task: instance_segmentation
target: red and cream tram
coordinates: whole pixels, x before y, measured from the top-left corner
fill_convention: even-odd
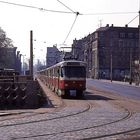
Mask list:
[[[63,61],[53,66],[46,69],[42,70],[38,72],[38,77],[42,80],[44,81],[47,86],[58,94],[58,95],[63,97],[66,96],[82,97],[86,88],[86,66],[85,62],[73,60],[69,60],[67,61]]]

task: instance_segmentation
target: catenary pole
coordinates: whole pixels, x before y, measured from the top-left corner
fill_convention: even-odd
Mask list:
[[[139,24],[138,29],[139,27],[138,31],[139,29],[139,48],[138,53],[139,51],[138,55],[139,53],[138,57],[139,61],[138,65],[139,63],[138,70],[138,77],[139,75],[138,80],[138,86],[140,83],[140,9],[139,11]],[[140,3],[139,2],[139,4],[140,4]]]
[[[30,75],[33,79],[33,31],[31,29],[30,34]]]

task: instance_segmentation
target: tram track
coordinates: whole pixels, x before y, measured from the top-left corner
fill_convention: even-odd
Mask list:
[[[69,114],[69,113],[59,116],[60,115],[55,112],[60,112],[64,110],[69,108],[70,106],[67,105],[67,101],[63,100],[62,99],[61,105],[54,111],[49,113],[47,112],[37,113],[35,114],[22,117],[26,119],[32,117],[37,117],[38,115],[42,115],[53,114],[53,113],[58,115],[51,118],[42,118],[38,120],[31,120],[22,122],[0,125],[0,128],[10,127],[14,127],[13,126],[18,128],[18,126],[30,125],[38,123],[46,123],[50,121],[58,120],[59,121],[63,119],[67,119],[69,118],[76,117],[79,115],[83,116],[82,115],[87,113],[91,111],[93,108],[93,114],[94,112],[94,106],[92,101],[86,100],[82,100],[82,103],[81,100],[74,100],[75,103],[76,101],[79,105],[78,106],[81,104],[84,109],[78,111],[73,113],[73,112]],[[132,116],[133,118],[134,113],[126,107],[122,105],[116,104],[121,110],[122,111],[123,109],[124,114],[122,117],[112,121],[99,124],[95,125],[94,122],[92,126],[85,127],[87,126],[80,127],[75,129],[71,129],[63,131],[54,131],[46,133],[47,132],[42,132],[34,134],[27,134],[19,136],[12,137],[12,140],[15,139],[31,139],[35,138],[39,139],[44,137],[56,137],[62,135],[66,135],[70,134],[72,135],[75,133],[79,133],[77,134],[83,133],[86,131],[93,131],[94,134],[94,130],[103,128],[104,127],[108,127],[113,124],[116,124],[122,122],[131,120]],[[133,126],[133,128],[125,130],[114,132],[116,131],[105,134],[102,134],[90,136],[86,136],[83,138],[78,138],[81,139],[87,140],[94,139],[105,138],[125,134],[136,131],[140,130],[140,128],[134,128]],[[16,120],[21,119],[19,118],[15,118]],[[73,103],[73,100],[69,101]],[[2,120],[5,121],[7,120]],[[83,104],[84,102],[84,106]]]
[[[46,118],[38,120],[27,121],[25,122],[15,123],[4,125],[0,125],[0,128],[5,127],[16,126],[28,124],[36,123],[50,121],[58,119],[63,119],[64,118],[73,116],[84,113],[89,110],[90,110],[91,106],[92,105],[88,103],[84,106],[87,106],[85,108],[81,110],[74,113],[69,114],[61,116],[53,117],[55,118],[49,118],[51,119]],[[24,118],[37,117],[37,115],[41,115],[46,114],[46,115],[50,113],[46,112],[42,112],[44,113],[38,113],[31,115],[26,116],[17,118],[13,118],[2,120],[0,122],[3,121],[11,120],[16,119],[14,120]],[[63,101],[63,103],[58,109],[57,107],[57,112],[58,112],[65,108],[66,106],[66,105]],[[56,111],[55,112],[56,114]]]
[[[48,136],[54,136],[64,134],[66,135],[68,133],[73,133],[82,131],[83,132],[86,130],[95,129],[97,128],[106,126],[120,122],[122,122],[129,119],[133,116],[133,112],[132,112],[126,108],[123,107],[125,112],[126,113],[127,113],[125,116],[120,119],[110,122],[101,124],[99,125],[94,125],[90,127],[86,127],[72,130],[68,131],[61,131],[57,133],[48,133],[33,135],[22,137],[18,137],[13,139],[20,139],[25,138],[23,139],[32,138],[36,138]],[[115,133],[107,134],[105,135],[101,135],[93,137],[81,138],[87,140],[94,139],[103,138],[113,136],[119,135],[127,133],[132,132],[139,130],[140,130],[140,128],[136,128],[134,129],[128,130]],[[80,114],[78,113],[79,114],[74,114],[76,115]],[[67,117],[69,117],[68,115]]]
[[[81,138],[79,139],[86,140],[90,140],[102,138],[111,137],[113,136],[125,134],[133,132],[138,131],[140,130],[140,128],[135,128],[137,129],[126,130],[128,131],[123,131],[115,133],[108,134],[96,136],[91,137],[87,138],[89,137],[85,138]],[[36,138],[43,137],[52,135],[56,135],[55,136],[63,133],[62,131],[61,133],[47,134],[36,135],[32,136],[22,137],[12,138],[12,140],[17,139],[21,139]],[[73,132],[74,131],[70,131],[66,133]],[[67,132],[63,132],[65,133]]]
[[[135,128],[137,129],[133,129],[131,130],[125,131],[114,133],[103,135],[93,137],[87,138],[82,139],[84,140],[89,140],[103,138],[110,137],[118,135],[125,134],[132,132],[139,131],[140,129],[140,128]]]
[[[4,118],[2,114],[0,117],[0,122],[4,121],[13,120],[19,119],[23,118],[34,117],[41,114],[46,114],[60,111],[61,110],[66,107],[66,105],[62,99],[62,98],[59,97],[50,90],[47,90],[52,93],[49,95],[54,96],[52,97],[56,99],[54,100],[59,100],[59,104],[56,105],[56,104],[53,106],[50,100],[51,99],[48,99],[47,104],[48,104],[47,107],[43,108],[42,108],[31,110],[25,111],[27,110],[21,111],[16,111],[14,114],[14,111],[9,111],[11,110],[5,111],[0,112],[2,113],[9,114],[4,116]],[[51,111],[49,110],[51,107]],[[53,107],[56,106],[58,107]]]

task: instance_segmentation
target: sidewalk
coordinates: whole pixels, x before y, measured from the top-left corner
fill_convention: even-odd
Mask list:
[[[111,80],[101,79],[99,79],[99,80],[104,82],[114,83],[126,85],[138,87],[140,87],[140,83],[139,85],[135,85],[137,84],[133,82],[131,85],[129,82],[118,81],[112,80],[113,81],[111,82]]]

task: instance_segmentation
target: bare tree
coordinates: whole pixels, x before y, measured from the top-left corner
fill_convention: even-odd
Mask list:
[[[10,38],[6,37],[6,34],[4,30],[0,27],[0,47],[14,47],[12,43],[12,40]]]

